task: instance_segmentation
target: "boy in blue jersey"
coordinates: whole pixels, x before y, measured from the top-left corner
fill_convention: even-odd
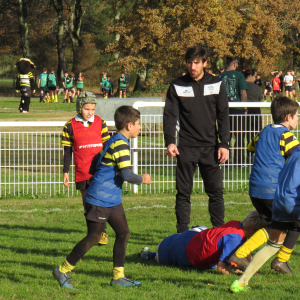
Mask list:
[[[122,186],[124,181],[134,184],[151,184],[151,178],[149,174],[137,175],[132,172],[130,160],[130,152],[129,139],[134,138],[139,134],[140,126],[140,112],[130,106],[121,106],[116,110],[114,118],[118,133],[110,138],[106,143],[104,148],[100,152],[100,157],[97,164],[95,174],[89,180],[90,185],[87,191],[84,199],[86,212],[85,214],[88,232],[86,237],[79,242],[62,264],[53,271],[53,275],[62,287],[73,289],[70,272],[73,270],[77,262],[99,241],[106,222],[108,222],[116,233],[116,238],[113,253],[113,277],[109,285],[130,286],[141,286],[140,282],[130,280],[125,277],[124,272],[124,265],[127,243],[130,234],[121,198]]]
[[[140,258],[147,259],[156,259],[158,263],[165,264],[172,264],[180,266],[190,266],[202,269],[215,268],[222,274],[227,275],[240,272],[240,269],[235,272],[229,266],[227,261],[231,254],[248,238],[257,230],[267,225],[266,222],[262,216],[256,211],[251,211],[242,222],[238,221],[230,221],[223,225],[209,229],[204,226],[196,227],[179,234],[174,234],[164,239],[157,247],[157,252],[149,252],[147,247],[143,248]],[[249,255],[249,260],[252,258]]]
[[[256,254],[242,276],[238,280],[234,281],[229,290],[234,293],[239,292],[249,291],[248,283],[251,278],[266,261],[275,254],[277,253],[287,236],[287,232],[294,231],[300,232],[300,147],[298,146],[291,155],[279,175],[277,188],[274,196],[272,217],[270,237],[266,246],[258,252]]]
[[[288,130],[297,128],[299,104],[287,97],[279,96],[271,103],[271,111],[274,123],[266,126],[259,134],[255,136],[248,146],[249,151],[255,152],[255,156],[249,182],[249,194],[252,203],[256,209],[268,222],[268,226],[258,231],[230,257],[229,262],[233,265],[245,269],[249,263],[245,258],[253,251],[268,241],[270,232],[270,225],[272,217],[272,205],[276,188],[278,183],[278,177],[285,163],[288,158],[298,146],[299,142],[293,134]],[[287,238],[278,254],[278,257],[272,262],[271,267],[277,271],[290,274],[292,273],[287,263],[288,260],[299,236],[298,232],[292,230],[288,232]]]

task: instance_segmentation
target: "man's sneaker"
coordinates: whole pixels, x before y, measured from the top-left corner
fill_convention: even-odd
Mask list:
[[[59,283],[61,287],[63,287],[71,289],[75,289],[71,282],[71,277],[70,272],[64,273],[63,273],[59,271],[59,267],[58,267],[54,269],[53,273],[52,273],[54,277]]]
[[[101,235],[100,239],[98,243],[98,245],[107,245],[108,243],[108,235],[104,232],[102,232]]]
[[[130,280],[124,277],[121,278],[117,280],[112,279],[110,283],[111,286],[115,285],[117,286],[132,287],[137,286],[141,286],[142,284],[141,282]]]
[[[148,247],[144,247],[143,249],[142,247],[142,250],[140,254],[140,258],[145,259],[147,260],[148,258],[149,252],[150,252]]]
[[[228,262],[233,266],[237,268],[239,268],[245,270],[249,264],[248,260],[245,258],[238,258],[235,253],[228,259]]]
[[[248,286],[249,285],[243,287],[239,285],[238,279],[237,281],[236,279],[232,284],[229,289],[230,292],[235,293],[242,292],[246,292],[252,289]]]
[[[293,273],[289,265],[288,266],[288,262],[280,262],[277,256],[271,263],[271,268],[281,273],[286,274],[292,275]]]

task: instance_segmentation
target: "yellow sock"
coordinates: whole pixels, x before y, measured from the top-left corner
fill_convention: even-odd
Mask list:
[[[62,265],[59,266],[59,271],[63,273],[71,272],[75,267],[68,263],[69,262],[65,259]]]
[[[293,250],[294,249],[290,249],[282,245],[280,250],[279,251],[277,256],[279,261],[282,262],[287,262],[289,259]]]
[[[126,95],[124,95],[124,98],[126,98]]]
[[[235,253],[238,258],[242,258],[246,257],[252,252],[260,246],[267,242],[269,238],[269,236],[265,228],[259,230],[248,239]]]
[[[51,102],[54,102],[54,95],[51,95]]]
[[[124,267],[114,267],[113,270],[113,279],[116,280],[121,279],[119,278],[125,277],[124,272]]]
[[[54,96],[55,102],[59,102],[58,101],[57,95]]]

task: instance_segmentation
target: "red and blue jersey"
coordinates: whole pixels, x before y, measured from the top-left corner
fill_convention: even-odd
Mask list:
[[[191,239],[187,245],[186,250],[186,256],[189,261],[194,267],[201,268],[207,268],[215,266],[220,260],[227,264],[227,261],[232,254],[237,249],[244,243],[246,239],[242,225],[239,221],[230,221],[225,224],[218,227],[202,231],[194,235]]]

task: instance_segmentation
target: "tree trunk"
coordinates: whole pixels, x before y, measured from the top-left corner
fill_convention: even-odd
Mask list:
[[[137,76],[137,77],[135,85],[133,92],[134,90],[134,92],[138,90],[142,90],[146,87],[145,86],[147,75],[147,68],[146,66],[140,70]]]
[[[30,53],[29,52],[28,30],[28,21],[27,16],[28,18],[27,9],[27,5],[28,3],[24,0],[19,0],[19,26],[20,32],[21,44],[23,56],[29,58]]]
[[[62,77],[63,78],[64,74],[63,74],[66,69],[65,54],[65,50],[67,43],[66,35],[66,31],[64,19],[63,0],[59,0],[55,1],[56,0],[51,0],[51,3],[57,13],[58,22],[57,29],[57,43],[58,63],[58,68],[57,73],[59,81]]]
[[[82,42],[80,38],[80,32],[84,11],[81,4],[81,0],[75,0],[74,4],[72,4],[70,8],[69,23],[69,32],[72,43],[73,59],[73,64],[72,71],[77,74],[80,70],[79,71],[80,55],[80,51],[82,46]]]
[[[114,21],[115,24],[119,21],[120,17],[120,10],[121,2],[119,1],[117,1],[116,6]],[[115,42],[119,42],[120,38],[120,35],[117,31],[115,34],[114,40]],[[118,60],[119,56],[119,52],[115,52],[113,55],[113,60],[116,61]]]

